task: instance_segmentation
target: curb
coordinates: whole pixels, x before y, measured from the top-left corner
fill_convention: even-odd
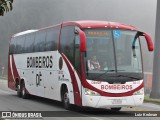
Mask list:
[[[148,96],[144,98],[144,102],[147,102],[156,104],[160,105],[160,99],[155,99],[149,98]]]

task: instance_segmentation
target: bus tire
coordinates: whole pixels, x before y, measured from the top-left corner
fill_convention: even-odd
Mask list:
[[[25,84],[25,82],[23,80],[21,86],[22,84],[22,97],[23,99],[27,99],[29,96],[26,91]]]
[[[69,101],[69,96],[67,88],[66,87],[62,93],[62,100],[64,108],[68,110],[71,108],[70,99]]]
[[[121,107],[116,107],[118,108],[111,108],[112,111],[120,111],[121,109]]]
[[[16,90],[17,88],[17,93],[18,97],[22,97],[22,93],[21,88],[19,84],[15,85],[17,86]]]

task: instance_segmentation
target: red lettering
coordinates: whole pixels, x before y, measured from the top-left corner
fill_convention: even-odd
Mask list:
[[[106,91],[108,89],[108,85],[106,85],[105,87]]]
[[[101,84],[101,82],[99,81],[92,81],[91,84]]]
[[[110,89],[114,89],[114,86],[113,85],[109,85],[108,88]]]
[[[125,89],[125,85],[122,85],[122,89]]]
[[[132,90],[132,88],[133,90],[132,85],[101,85],[101,90]]]
[[[105,89],[104,88],[104,85],[101,85],[101,90]]]
[[[127,86],[126,84],[126,90],[130,89],[129,88],[128,84]]]
[[[120,85],[117,85],[117,89],[120,90]]]

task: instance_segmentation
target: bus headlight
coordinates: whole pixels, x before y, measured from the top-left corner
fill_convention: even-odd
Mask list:
[[[141,89],[133,93],[133,95],[143,95],[144,93],[144,88],[141,88]]]
[[[94,91],[87,88],[83,88],[85,89],[85,95],[91,95],[96,96],[100,96],[100,94]]]

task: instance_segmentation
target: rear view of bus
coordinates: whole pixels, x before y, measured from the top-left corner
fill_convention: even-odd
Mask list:
[[[10,45],[8,67],[8,84],[9,88],[16,90],[19,96],[25,98],[30,94],[47,98],[63,102],[65,108],[68,109],[73,105],[97,108],[110,108],[113,110],[119,110],[123,107],[129,107],[141,105],[144,99],[144,88],[143,71],[142,56],[140,36],[144,37],[148,46],[148,51],[153,51],[153,46],[151,38],[148,34],[140,31],[132,26],[118,23],[102,21],[74,21],[72,22],[68,22],[38,30],[20,33],[13,36]]]

